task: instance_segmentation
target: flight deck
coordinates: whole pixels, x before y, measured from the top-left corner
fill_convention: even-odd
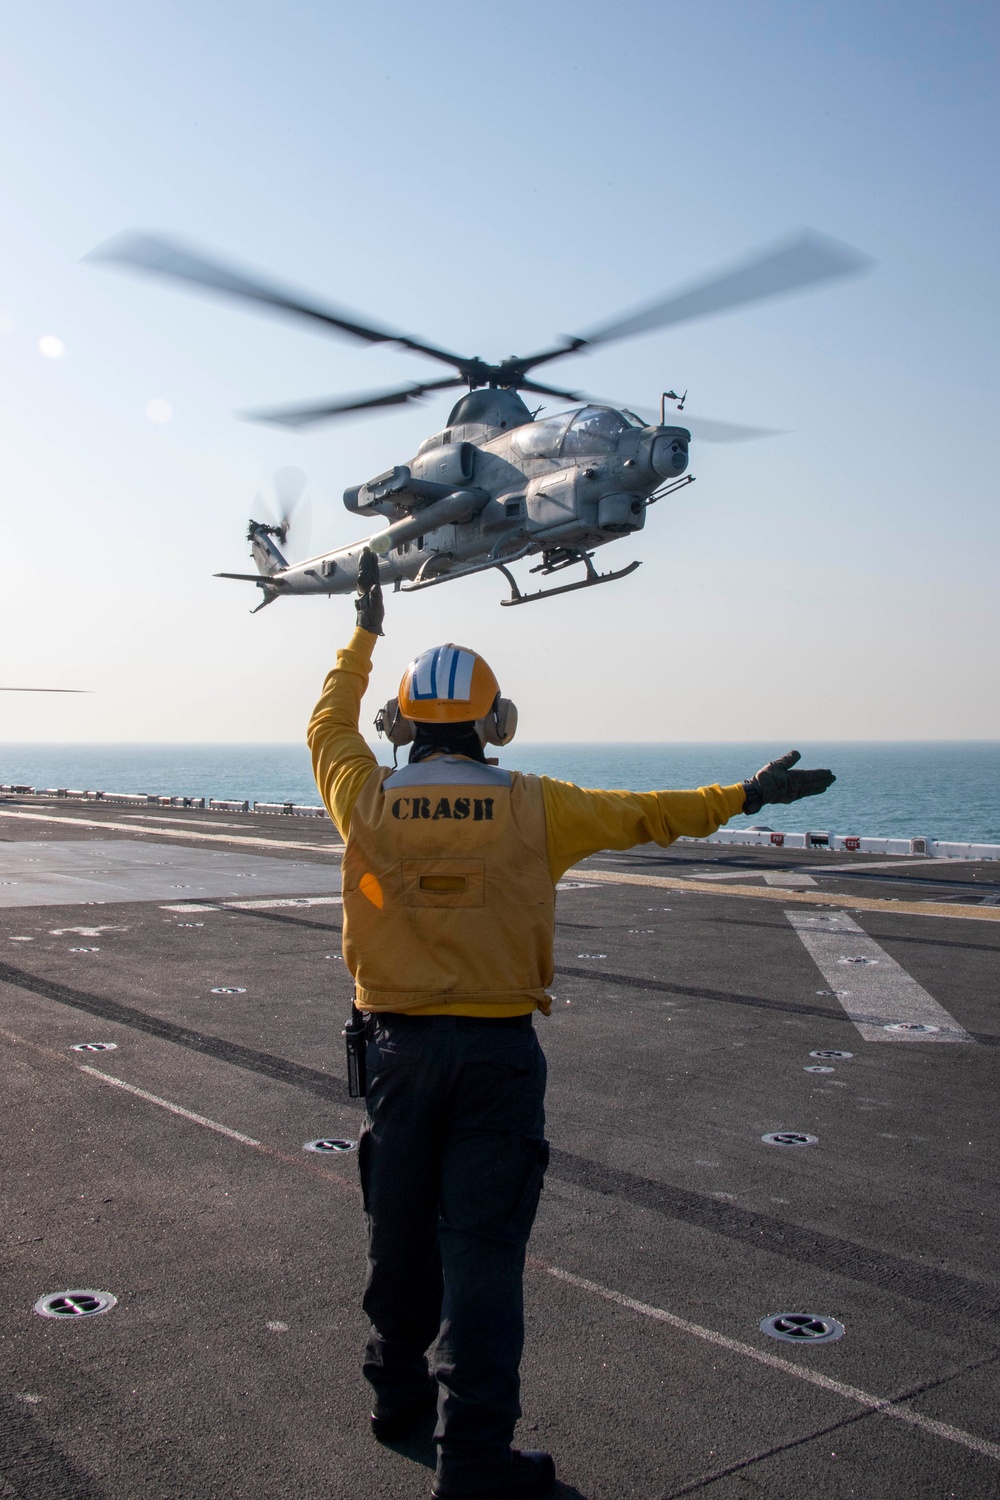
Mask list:
[[[520,1446],[550,1449],[557,1463],[560,1500],[884,1499],[985,1500],[1000,1496],[1000,1220],[996,1074],[1000,1039],[1000,863],[686,842],[590,858],[560,882],[552,1013],[535,1021],[549,1064],[547,1127],[553,1153],[528,1259]],[[382,1447],[370,1438],[362,1377],[364,1232],[354,1150],[363,1105],[348,1098],[341,1032],[352,994],[340,951],[340,839],[322,818],[99,804],[17,795],[0,799],[0,1026],[5,1262],[0,1318],[1,1500],[364,1500],[426,1497],[434,1461],[430,1427],[412,1442]]]

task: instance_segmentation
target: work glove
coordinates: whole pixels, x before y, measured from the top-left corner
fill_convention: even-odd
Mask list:
[[[383,636],[384,607],[382,591],[379,580],[379,565],[376,557],[370,548],[366,546],[360,555],[358,575],[358,597],[356,601],[357,623],[360,628],[379,636]]]
[[[744,782],[745,795],[744,814],[756,814],[765,803],[789,804],[804,797],[817,795],[826,791],[836,779],[831,770],[823,769],[797,771],[789,769],[801,759],[799,751],[792,750],[764,766],[755,776]]]

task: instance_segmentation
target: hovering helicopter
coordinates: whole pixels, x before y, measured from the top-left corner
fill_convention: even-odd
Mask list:
[[[136,233],[118,235],[87,258],[118,263],[142,272],[182,281],[316,323],[361,342],[393,344],[451,367],[456,374],[396,389],[247,415],[296,430],[357,411],[396,407],[449,388],[468,386],[441,430],[423,441],[414,457],[343,493],[346,509],[361,518],[385,517],[389,526],[362,541],[291,564],[283,553],[292,516],[288,507],[277,523],[250,520],[247,536],[258,573],[220,573],[215,576],[250,581],[263,591],[260,609],[282,596],[354,593],[361,553],[369,545],[378,557],[382,582],[407,593],[496,568],[511,585],[507,607],[614,581],[634,572],[639,561],[601,575],[592,563],[594,550],[644,528],[648,506],[693,481],[687,473],[691,428],[667,423],[666,401],[683,411],[684,397],[671,390],[662,395],[657,419],[529,378],[536,367],[601,345],[859,272],[873,263],[867,255],[815,231],[805,230],[722,273],[526,357],[511,356],[495,364],[457,354],[245,275],[167,239]],[[571,582],[525,594],[509,566],[534,555],[541,559],[530,571],[547,577],[580,565],[585,574]],[[520,391],[572,402],[572,408],[544,418],[529,409]],[[730,424],[703,423],[706,439],[762,435]]]

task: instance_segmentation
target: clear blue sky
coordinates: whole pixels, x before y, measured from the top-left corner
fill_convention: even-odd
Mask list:
[[[997,195],[999,10],[988,4],[617,3],[369,4],[54,3],[6,9],[0,84],[0,489],[6,562],[1,605],[6,683],[93,687],[89,698],[3,696],[2,740],[295,740],[354,611],[348,600],[280,602],[251,620],[256,591],[209,575],[247,565],[242,533],[264,477],[286,463],[308,471],[314,504],[313,549],[357,538],[341,490],[405,459],[446,418],[448,399],[299,436],[237,422],[235,410],[416,380],[436,367],[390,349],[365,349],[200,297],[79,263],[86,251],[126,226],[168,230],[395,325],[489,359],[531,349],[711,270],[805,222],[861,247],[880,262],[868,277],[608,348],[559,367],[564,381],[649,407],[665,384],[691,388],[689,412],[786,430],[783,436],[738,447],[693,447],[695,487],[651,512],[645,533],[604,551],[602,564],[644,560],[628,583],[517,611],[500,611],[501,581],[488,576],[393,600],[372,693],[373,712],[416,650],[450,637],[487,653],[532,739],[997,738],[1000,213]],[[145,413],[151,399],[169,401],[173,419],[157,426]],[[42,337],[63,341],[64,358],[42,356]]]

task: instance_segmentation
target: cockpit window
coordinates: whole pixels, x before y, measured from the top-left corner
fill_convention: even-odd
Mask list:
[[[516,428],[511,437],[512,451],[524,458],[558,458],[564,435],[571,420],[576,416],[576,412],[567,412],[539,421],[530,422]]]
[[[607,407],[587,406],[576,413],[563,442],[562,452],[565,457],[581,457],[609,453],[615,450],[620,435],[629,430],[629,423],[617,412]]]

